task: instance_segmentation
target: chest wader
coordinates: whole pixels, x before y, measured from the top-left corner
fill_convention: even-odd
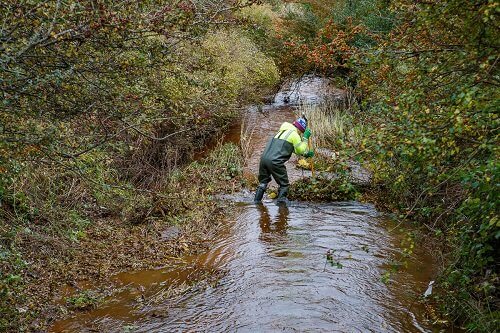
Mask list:
[[[259,177],[258,175],[259,185],[256,191],[254,202],[260,202],[270,181],[272,176],[279,186],[277,202],[285,202],[288,193],[289,183],[285,162],[289,160],[294,150],[293,144],[287,141],[287,138],[291,135],[293,130],[291,129],[282,131],[278,136],[271,139],[268,143],[262,155],[259,166]]]

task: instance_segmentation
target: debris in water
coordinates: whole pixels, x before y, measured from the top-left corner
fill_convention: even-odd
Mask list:
[[[326,254],[327,261],[331,263],[333,263],[333,254],[335,250],[329,249]]]
[[[310,170],[311,170],[311,164],[305,159],[300,159],[297,164],[297,167],[301,169]]]
[[[424,293],[423,297],[425,298],[431,295],[432,293],[432,285],[433,285],[435,281],[430,281],[427,289]]]
[[[324,272],[326,268],[326,264],[329,263],[332,267],[335,266],[340,269],[344,267],[343,266],[339,261],[335,261],[333,257],[333,255],[335,251],[334,249],[329,249],[326,253],[326,260],[324,270]]]

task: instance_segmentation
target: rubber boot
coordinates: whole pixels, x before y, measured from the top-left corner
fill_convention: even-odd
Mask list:
[[[267,186],[266,184],[259,184],[259,186],[257,187],[254,199],[254,203],[260,203],[262,200],[264,194],[266,190]]]
[[[288,187],[288,186],[286,187],[280,187],[278,191],[277,203],[279,204],[282,203],[287,203]]]

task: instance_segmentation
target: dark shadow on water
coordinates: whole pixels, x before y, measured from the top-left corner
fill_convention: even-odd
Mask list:
[[[257,207],[259,211],[260,215],[259,223],[261,231],[259,238],[262,242],[270,244],[282,241],[287,235],[288,224],[289,218],[289,210],[286,204],[282,204],[278,205],[278,214],[272,218],[270,214],[267,206],[263,204],[258,204]]]

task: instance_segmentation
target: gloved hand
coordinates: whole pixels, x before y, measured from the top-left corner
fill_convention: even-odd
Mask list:
[[[312,134],[310,129],[308,128],[307,128],[304,133],[303,135],[304,139],[308,140]]]
[[[311,150],[307,152],[304,156],[307,158],[313,157],[314,155],[314,154],[313,150]]]

